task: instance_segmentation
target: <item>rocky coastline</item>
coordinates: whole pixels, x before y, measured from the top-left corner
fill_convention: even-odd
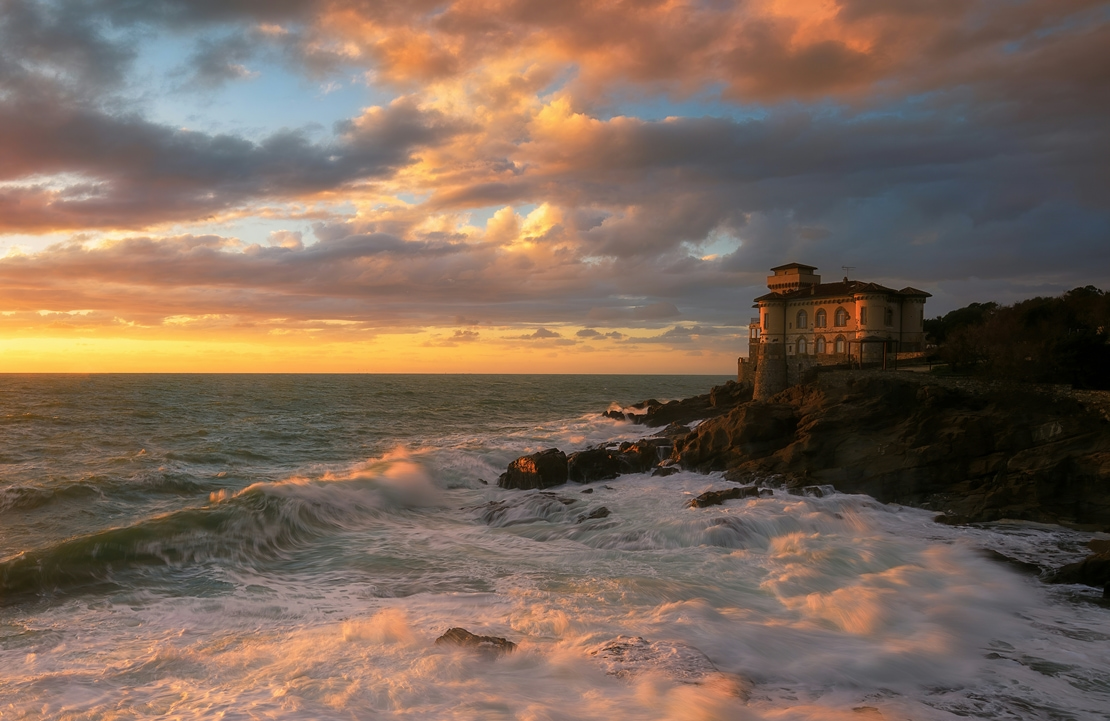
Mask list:
[[[938,511],[938,523],[967,524],[1014,520],[1056,524],[1080,530],[1110,532],[1110,392],[1070,392],[1065,389],[1024,384],[997,384],[904,372],[833,371],[783,391],[764,402],[752,400],[751,389],[731,381],[699,397],[665,403],[650,399],[624,410],[608,410],[605,415],[660,430],[637,441],[585,449],[568,455],[553,448],[515,460],[497,483],[504,488],[538,489],[610,479],[626,473],[723,472],[723,480],[732,484],[690,502],[693,508],[760,495],[760,489],[776,485],[799,495],[819,495],[832,491],[867,494],[879,501]],[[1110,561],[1102,548],[1081,567],[1060,569],[1043,577],[1045,581],[1106,586],[1110,581]]]

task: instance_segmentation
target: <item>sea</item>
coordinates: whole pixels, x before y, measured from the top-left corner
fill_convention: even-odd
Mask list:
[[[0,383],[0,719],[286,719],[755,720],[1110,719],[1110,608],[1098,588],[1044,585],[1034,571],[1081,559],[1093,534],[1025,522],[954,528],[934,523],[932,513],[849,494],[791,495],[768,477],[765,494],[708,508],[687,508],[691,497],[730,485],[717,474],[634,475],[541,491],[500,490],[497,476],[521,454],[556,447],[567,452],[647,436],[648,429],[601,415],[643,399],[669,400],[707,392],[726,377],[583,375],[3,375]],[[455,627],[517,644],[510,654],[435,643]]]

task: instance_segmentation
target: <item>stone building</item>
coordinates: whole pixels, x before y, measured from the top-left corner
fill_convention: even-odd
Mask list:
[[[924,350],[924,303],[931,294],[909,287],[897,290],[874,283],[847,279],[833,283],[823,283],[814,266],[791,263],[773,269],[766,282],[771,292],[754,299],[759,315],[749,326],[749,359],[739,359],[739,380],[754,383],[756,399],[767,398],[788,386],[801,382],[807,373],[822,365],[881,364],[896,354]]]

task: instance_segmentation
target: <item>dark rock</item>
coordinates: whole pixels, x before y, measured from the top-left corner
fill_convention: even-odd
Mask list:
[[[698,425],[686,438],[676,441],[673,456],[682,467],[703,472],[723,470],[728,481],[780,474],[802,486],[831,486],[840,492],[868,494],[879,501],[944,510],[946,523],[983,523],[1006,518],[1058,524],[1089,530],[1110,530],[1110,424],[1098,413],[1097,404],[1059,389],[1042,389],[1035,385],[999,386],[963,379],[939,379],[919,374],[872,371],[832,371],[775,395],[770,403],[748,402]]]
[[[1110,584],[1110,551],[1091,555],[1081,561],[1066,565],[1046,575],[1043,580],[1048,583],[1080,584],[1097,587],[1104,587]]]
[[[619,636],[594,648],[589,652],[608,675],[624,679],[634,679],[644,673],[660,674],[680,683],[694,685],[714,685],[742,699],[748,699],[751,683],[737,675],[721,673],[708,657],[698,649],[679,642],[649,642],[641,637]]]
[[[953,526],[958,525],[967,525],[972,522],[968,517],[954,514],[941,514],[934,517],[934,522],[945,525],[949,525]]]
[[[1043,569],[1038,565],[1009,556],[993,549],[983,549],[982,551],[985,556],[990,559],[1007,565],[1020,572],[1031,575],[1040,575]]]
[[[620,421],[626,420],[626,416],[623,412],[615,410],[610,410],[603,413],[603,416],[609,418]]]
[[[617,457],[620,473],[641,473],[646,472],[658,465],[661,460],[669,455],[672,447],[669,441],[663,438],[649,438],[640,440],[634,443],[622,443]]]
[[[1110,552],[1110,539],[1092,539],[1087,543],[1087,547],[1094,553],[1101,553]]]
[[[605,448],[595,448],[573,453],[567,457],[568,480],[579,483],[584,483],[615,478],[619,475],[620,463],[616,455]]]
[[[708,491],[689,501],[686,507],[691,508],[700,508],[722,504],[727,500],[750,497],[757,497],[760,495],[759,490],[754,486],[743,486],[741,487],[734,487],[717,491]]]
[[[681,470],[673,466],[668,466],[664,467],[659,467],[653,470],[652,477],[666,477],[677,473]]]
[[[462,628],[454,627],[435,640],[435,646],[445,646],[449,645],[461,647],[476,651],[484,656],[497,657],[515,650],[517,644],[500,637],[476,635]]]
[[[488,485],[488,482],[483,479],[479,478],[478,481],[480,484],[484,485]]]
[[[759,497],[773,497],[774,493],[773,489],[767,488],[759,488]]]
[[[747,459],[765,457],[786,446],[792,441],[798,420],[795,409],[788,405],[753,402],[735,408],[728,415],[702,423],[685,438],[675,444],[675,452],[681,465],[685,468],[702,472],[722,470],[732,467]]]
[[[652,437],[658,437],[667,438],[673,444],[675,440],[686,437],[690,433],[690,429],[687,424],[680,423],[676,421],[670,424],[660,431],[656,432]]]
[[[521,457],[511,463],[506,472],[499,477],[498,486],[503,488],[518,489],[540,489],[565,484],[568,478],[567,456],[555,447],[537,453]]]
[[[594,489],[592,488],[586,488],[588,489],[584,489],[580,492],[583,494],[590,494],[594,493]]]
[[[611,513],[607,507],[601,506],[587,514],[580,516],[576,522],[580,524],[587,520],[604,518],[608,517]]]

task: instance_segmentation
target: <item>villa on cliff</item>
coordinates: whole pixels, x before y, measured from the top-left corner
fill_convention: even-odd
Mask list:
[[[739,381],[754,383],[756,398],[766,398],[790,385],[801,382],[806,373],[819,366],[861,364],[883,364],[890,355],[924,350],[924,305],[929,293],[909,287],[897,290],[876,283],[845,279],[834,283],[823,283],[814,266],[792,263],[773,268],[766,282],[771,292],[753,299],[760,316],[749,324],[749,358],[739,360]]]

